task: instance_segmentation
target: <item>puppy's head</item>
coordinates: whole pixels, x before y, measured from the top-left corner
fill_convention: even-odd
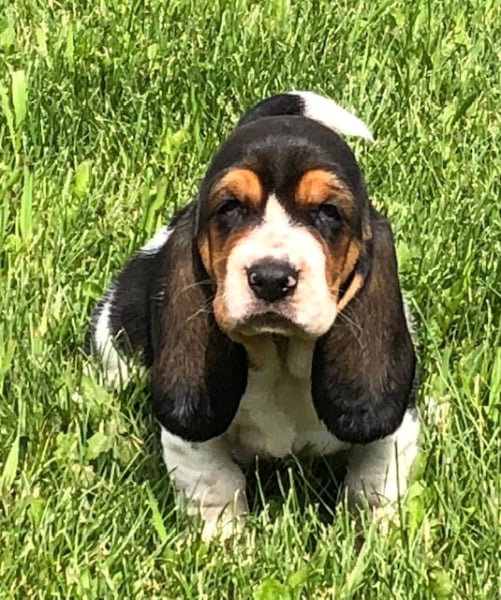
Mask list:
[[[216,155],[201,187],[197,243],[203,263],[215,286],[214,313],[218,324],[230,337],[237,338],[269,332],[290,336],[317,338],[329,330],[343,302],[359,283],[353,276],[354,269],[364,257],[364,249],[371,236],[367,196],[361,172],[350,149],[334,131],[306,117],[286,115],[261,118],[239,127]]]
[[[337,132],[371,138],[365,124],[330,101],[311,93],[290,93],[272,97],[251,108],[214,157],[201,184],[198,199],[177,218],[167,245],[167,274],[161,319],[162,329],[153,370],[153,390],[159,418],[169,430],[191,440],[208,439],[224,432],[232,421],[246,387],[248,341],[266,332],[313,341],[314,347],[311,395],[318,415],[338,438],[353,442],[367,442],[394,431],[402,419],[408,401],[414,373],[414,356],[404,316],[391,233],[388,223],[370,207],[363,178],[353,154]]]

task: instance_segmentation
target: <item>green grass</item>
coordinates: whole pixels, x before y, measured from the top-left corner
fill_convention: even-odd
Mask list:
[[[3,0],[0,19],[0,598],[127,598],[342,599],[498,598],[501,585],[500,443],[501,335],[500,107],[501,9],[495,0],[399,2],[201,0],[137,1]],[[445,417],[436,425],[424,419],[421,457],[409,500],[401,509],[403,523],[382,536],[365,522],[366,545],[356,550],[354,524],[341,510],[332,524],[319,517],[318,483],[308,468],[288,464],[278,471],[280,493],[257,494],[246,541],[204,546],[184,516],[174,510],[172,491],[160,459],[158,433],[141,390],[119,396],[101,390],[94,379],[83,376],[82,336],[91,306],[126,257],[191,196],[212,153],[245,108],[269,93],[297,88],[324,92],[366,119],[375,133],[377,144],[354,142],[374,203],[391,218],[397,241],[402,281],[415,312],[422,376],[421,401],[426,393],[443,403]]]

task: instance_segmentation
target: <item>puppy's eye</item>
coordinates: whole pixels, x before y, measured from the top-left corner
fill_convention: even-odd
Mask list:
[[[338,223],[342,220],[342,216],[339,210],[335,204],[329,201],[327,201],[317,207],[316,212],[316,217],[322,222],[326,224],[334,224]]]
[[[229,198],[219,205],[216,211],[217,216],[231,217],[244,216],[247,212],[247,207],[235,198]]]
[[[215,211],[214,216],[218,225],[222,231],[228,233],[235,228],[241,226],[244,222],[249,213],[249,209],[247,205],[236,198],[230,197],[222,202]]]
[[[310,216],[312,223],[319,232],[327,239],[333,239],[333,236],[336,236],[343,222],[343,216],[333,201],[327,201],[312,209]]]

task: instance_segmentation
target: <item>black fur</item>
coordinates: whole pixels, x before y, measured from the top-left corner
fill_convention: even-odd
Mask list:
[[[195,242],[195,209],[186,212],[177,224],[165,247],[167,268],[164,273],[164,290],[163,301],[155,305],[155,322],[158,335],[151,376],[154,413],[167,430],[185,439],[193,441],[204,441],[224,433],[234,418],[247,384],[247,359],[243,347],[231,341],[217,326],[212,311],[213,286],[202,265]]]
[[[203,201],[216,180],[225,170],[235,166],[251,169],[257,174],[266,194],[274,193],[292,217],[302,222],[306,217],[294,202],[294,193],[296,185],[300,178],[307,170],[320,168],[331,171],[345,183],[352,193],[357,206],[348,222],[351,229],[359,236],[361,235],[361,223],[368,206],[367,194],[364,181],[352,151],[340,136],[323,125],[301,116],[274,116],[260,119],[237,128],[214,156],[201,186],[199,211],[200,225],[204,224],[210,217],[209,207]]]
[[[305,103],[302,97],[294,94],[282,93],[265,99],[259,102],[249,109],[239,121],[236,127],[238,127],[263,118],[272,116],[303,115]]]
[[[390,226],[376,211],[372,211],[371,217],[373,234],[372,253],[372,268],[361,291],[337,318],[330,331],[316,343],[312,368],[312,396],[317,413],[332,433],[341,440],[353,443],[367,443],[391,434],[398,428],[407,409],[413,402],[413,386],[415,378],[416,358],[405,318],[401,294],[397,276],[397,268]]]
[[[100,300],[93,311],[90,325],[86,332],[84,344],[84,351],[89,354],[96,351],[93,337],[99,316],[104,306],[113,293],[113,301],[110,306],[110,322],[111,332],[118,350],[125,355],[137,357],[145,367],[150,368],[153,362],[155,342],[158,336],[157,325],[153,318],[155,305],[162,301],[164,278],[167,269],[166,260],[166,243],[154,252],[135,252],[109,287],[108,291]],[[171,230],[193,206],[193,202],[178,210],[173,216],[168,226]]]
[[[137,254],[132,257],[118,277],[115,284],[116,291],[110,314],[110,323],[115,336],[118,349],[124,352],[138,352],[144,365],[148,367],[152,365],[154,356],[153,341],[156,332],[153,327],[152,316],[153,305],[158,302],[162,294],[163,278],[166,256],[166,245],[157,252],[149,254]]]
[[[162,248],[152,254],[136,253],[113,283],[114,299],[111,312],[111,326],[120,348],[140,355],[145,365],[150,368],[154,412],[161,423],[171,432],[187,440],[204,441],[224,433],[234,418],[247,384],[247,359],[243,347],[233,342],[218,328],[212,312],[213,286],[202,265],[195,240],[213,216],[206,201],[213,183],[228,169],[237,166],[250,168],[257,174],[266,194],[274,192],[294,220],[307,224],[312,215],[304,215],[294,202],[294,191],[300,177],[309,169],[330,169],[347,185],[355,201],[355,209],[346,222],[354,237],[362,241],[364,228],[370,220],[374,239],[365,242],[355,273],[367,278],[365,286],[338,317],[330,331],[316,343],[312,369],[312,395],[317,414],[338,438],[355,443],[367,443],[392,433],[399,425],[412,398],[415,364],[414,352],[404,317],[390,227],[383,218],[370,209],[364,180],[350,148],[335,132],[303,116],[304,102],[298,95],[281,94],[255,105],[240,121],[234,132],[215,155],[201,184],[199,198],[179,211],[170,222],[171,235]],[[96,310],[93,325],[104,302],[105,297]]]

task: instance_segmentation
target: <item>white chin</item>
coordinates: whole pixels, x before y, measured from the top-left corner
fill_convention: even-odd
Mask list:
[[[290,328],[278,326],[270,325],[268,326],[246,326],[242,328],[241,332],[243,336],[250,337],[265,334],[274,334],[283,336],[290,337],[298,333]]]
[[[311,336],[294,322],[278,314],[268,314],[264,315],[258,315],[250,317],[242,324],[237,329],[241,335],[249,337],[266,334],[271,334],[280,335],[286,337],[293,337],[310,338]]]

